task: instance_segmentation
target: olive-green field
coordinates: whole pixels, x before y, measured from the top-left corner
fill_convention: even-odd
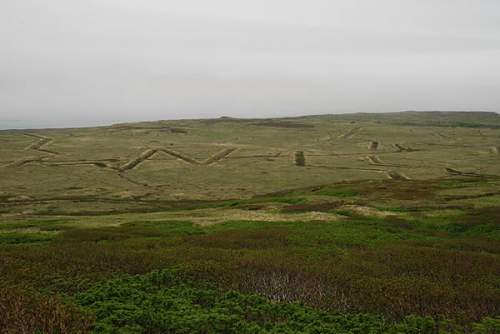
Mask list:
[[[422,180],[460,176],[500,176],[500,115],[484,113],[470,119],[466,113],[450,114],[447,122],[434,114],[401,113],[380,115],[380,120],[371,114],[308,117],[270,120],[245,120],[226,118],[210,120],[164,121],[146,123],[122,124],[98,128],[0,131],[0,194],[2,201],[1,212],[5,214],[38,213],[48,214],[71,213],[82,211],[99,212],[139,209],[159,201],[239,199],[284,190],[344,181],[398,179]],[[304,151],[305,167],[295,166],[294,156],[297,151]]]

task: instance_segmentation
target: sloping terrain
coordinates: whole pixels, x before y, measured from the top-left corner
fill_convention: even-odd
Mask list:
[[[285,333],[500,334],[500,154],[500,134],[496,114],[409,113],[332,115],[279,119],[230,119],[160,121],[77,129],[15,130],[0,133],[0,333],[248,333]],[[304,166],[296,163],[296,152],[304,152]]]
[[[49,202],[60,211],[64,208],[71,210],[107,210],[101,202],[129,197],[144,201],[173,200],[214,200],[249,197],[282,190],[349,180],[371,180],[393,178],[420,180],[449,177],[451,172],[467,176],[500,176],[499,156],[493,148],[500,146],[499,131],[494,127],[500,123],[500,115],[489,113],[425,113],[406,112],[393,114],[367,114],[315,116],[295,118],[262,120],[229,119],[165,121],[117,125],[97,128],[0,132],[3,145],[0,149],[0,170],[3,176],[0,180],[1,212],[15,214],[26,211],[50,214]],[[300,168],[294,164],[295,151],[304,151],[306,165]],[[443,126],[447,124],[465,124],[468,126]]]

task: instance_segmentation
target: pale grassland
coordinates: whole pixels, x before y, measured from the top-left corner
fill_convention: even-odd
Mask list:
[[[155,201],[178,200],[212,200],[244,198],[277,191],[354,180],[381,180],[393,177],[414,180],[441,179],[451,176],[447,169],[479,176],[500,176],[500,157],[493,148],[500,147],[500,120],[492,114],[452,114],[402,114],[315,116],[287,119],[263,120],[241,120],[233,119],[166,121],[116,125],[108,127],[75,129],[8,131],[0,131],[0,197],[2,201],[1,213],[8,214],[50,212],[54,207],[71,210],[106,211],[120,206],[115,200],[136,200],[132,207],[148,206]],[[299,150],[305,153],[306,167],[294,166],[294,153]],[[133,168],[123,171],[123,166],[136,159],[141,160]],[[149,149],[158,150],[142,162],[141,154]],[[222,157],[217,154],[231,148],[237,149]],[[377,150],[369,149],[372,141],[378,141]],[[211,157],[217,158],[212,163],[205,164]],[[167,153],[170,151],[178,153],[180,157]]]

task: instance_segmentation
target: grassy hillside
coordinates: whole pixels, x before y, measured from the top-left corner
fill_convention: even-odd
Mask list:
[[[211,120],[168,121],[116,125],[108,127],[79,129],[0,131],[0,169],[5,176],[0,179],[0,212],[7,214],[31,213],[49,215],[87,213],[160,211],[172,201],[187,200],[212,200],[245,198],[277,191],[344,181],[399,179],[423,180],[463,175],[467,177],[500,175],[499,152],[499,132],[496,128],[466,126],[444,127],[443,119],[452,123],[483,124],[488,117],[497,121],[488,123],[492,126],[498,124],[498,114],[477,114],[458,113],[451,116],[447,113],[398,113],[394,114],[365,114],[303,117],[294,119],[246,120],[226,118]],[[297,151],[304,152],[305,166],[296,166],[294,159]],[[419,126],[406,125],[419,122]]]
[[[0,333],[431,333],[500,333],[500,131],[496,113],[406,113],[333,115],[278,119],[230,119],[165,121],[124,124],[98,128],[0,131],[0,312]],[[296,161],[303,154],[304,166]]]

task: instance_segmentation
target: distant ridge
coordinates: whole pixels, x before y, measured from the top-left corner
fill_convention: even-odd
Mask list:
[[[0,129],[0,131],[7,131],[20,132],[30,130],[35,131],[63,129],[67,130],[85,128],[125,128],[129,129],[133,127],[139,128],[149,127],[156,128],[164,126],[168,128],[173,123],[178,123],[194,121],[202,122],[207,124],[223,122],[240,123],[247,123],[265,121],[283,121],[292,122],[302,120],[310,120],[326,118],[347,121],[366,121],[398,125],[433,126],[467,127],[484,128],[500,128],[500,113],[489,111],[428,111],[406,110],[407,111],[376,113],[363,112],[357,113],[323,114],[316,115],[290,116],[262,118],[243,118],[227,116],[223,116],[216,118],[190,119],[179,119],[171,120],[165,119],[153,121],[130,122],[96,126],[66,127],[57,127]]]
[[[421,115],[437,114],[438,115],[449,117],[456,117],[462,115],[462,116],[466,115],[468,116],[472,114],[476,116],[496,117],[500,117],[500,114],[496,112],[490,111],[464,111],[442,110],[430,110],[432,111],[424,110],[421,111],[417,110],[408,110],[406,111],[402,111],[402,113],[406,113],[410,114],[417,113]]]
[[[389,113],[362,113],[350,114],[332,115],[331,117],[344,120],[359,121],[370,121],[382,123],[401,125],[428,126],[466,127],[485,128],[500,128],[500,114],[488,111],[419,111],[410,110],[406,111]]]
[[[452,110],[405,110],[400,112],[410,112],[429,113],[476,113],[495,114],[499,114],[496,112],[491,111],[475,110],[460,111]]]

